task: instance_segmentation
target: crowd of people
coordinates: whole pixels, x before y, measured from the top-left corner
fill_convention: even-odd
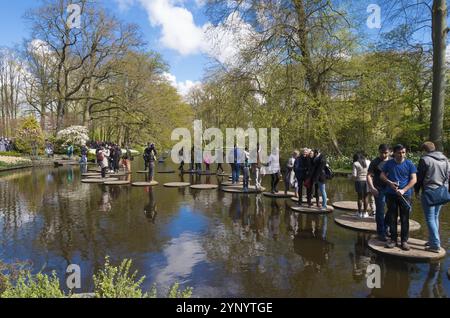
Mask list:
[[[89,144],[91,148],[96,150],[96,163],[100,166],[101,170],[101,174],[102,178],[106,178],[106,173],[118,173],[121,167],[123,167],[126,173],[131,173],[131,162],[133,159],[130,149],[127,147],[123,150],[119,145],[112,143],[106,143],[94,142]],[[87,146],[83,146],[81,150],[82,160],[87,160],[88,149]]]
[[[450,201],[449,186],[450,165],[448,160],[442,152],[436,151],[435,145],[431,142],[425,142],[422,147],[425,154],[421,158],[417,167],[407,157],[407,151],[405,146],[399,144],[392,148],[385,144],[379,145],[379,156],[370,162],[363,153],[354,154],[353,177],[355,181],[355,189],[358,199],[358,217],[369,217],[367,212],[368,206],[368,196],[372,195],[375,200],[375,216],[377,227],[378,240],[385,242],[385,247],[391,249],[397,246],[406,251],[411,250],[408,244],[409,234],[409,223],[412,210],[412,199],[414,192],[421,202],[429,233],[429,240],[426,244],[426,250],[435,253],[440,253],[439,222],[439,217],[443,204]],[[398,242],[397,223],[399,217],[401,229],[400,242]]]

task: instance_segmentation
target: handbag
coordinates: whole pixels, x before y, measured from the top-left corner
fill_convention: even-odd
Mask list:
[[[432,206],[442,205],[447,203],[450,202],[450,194],[449,190],[445,184],[445,183],[441,186],[436,189],[428,189],[424,191],[424,198],[427,205]],[[447,172],[448,170],[448,162],[447,164]],[[446,179],[448,180],[448,173]]]

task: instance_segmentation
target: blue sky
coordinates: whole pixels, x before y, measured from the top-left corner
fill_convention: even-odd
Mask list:
[[[207,22],[207,17],[203,14],[204,8],[201,0],[98,0],[108,11],[124,21],[135,23],[139,25],[149,48],[160,53],[169,65],[170,69],[170,78],[180,91],[186,90],[195,83],[201,81],[205,67],[208,63],[207,49],[202,47],[201,40],[195,39],[193,33],[198,37],[198,33]],[[39,6],[40,1],[32,0],[0,0],[0,46],[11,47],[22,43],[23,38],[27,37],[29,33],[27,26],[22,17],[28,9]],[[179,28],[172,28],[173,20],[178,20]],[[187,34],[183,34],[183,30],[192,31]]]

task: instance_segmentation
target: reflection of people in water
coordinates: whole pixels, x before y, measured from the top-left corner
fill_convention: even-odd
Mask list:
[[[69,167],[67,174],[67,179],[68,183],[72,183],[73,181],[73,168],[71,167]]]
[[[111,197],[109,191],[107,187],[102,187],[102,191],[101,198],[99,205],[99,211],[102,212],[108,213],[110,212],[112,208],[111,201]]]
[[[367,234],[361,233],[357,233],[357,240],[356,240],[354,253],[350,251],[349,255],[352,265],[353,273],[353,277],[355,281],[359,282],[365,279],[366,272],[368,267],[371,263],[371,258],[369,252],[367,248],[367,241],[368,239]]]
[[[305,267],[311,267],[313,272],[320,272],[322,268],[329,261],[329,254],[333,246],[334,245],[326,240],[327,228],[327,216],[298,214],[298,220],[296,215],[291,219],[297,223],[290,226],[293,228],[299,228],[293,240],[295,252],[303,258]],[[303,225],[303,220],[305,221]]]
[[[248,237],[250,234],[250,226],[251,222],[249,212],[250,200],[249,195],[245,194],[246,195],[242,195],[241,199],[242,209],[242,220],[243,234]]]
[[[145,215],[151,223],[155,224],[157,215],[157,205],[155,200],[153,188],[151,187],[149,187],[146,191],[148,192],[149,200],[148,204],[144,207],[144,213]]]
[[[273,198],[272,197],[271,204],[271,214],[268,221],[271,234],[274,240],[277,241],[279,237],[280,227],[280,208],[277,199]]]
[[[253,226],[253,230],[256,234],[256,242],[260,242],[263,237],[264,233],[265,219],[265,212],[263,200],[261,194],[257,194],[256,199],[255,210]]]
[[[446,294],[442,284],[441,271],[440,273],[441,266],[441,262],[434,262],[429,264],[429,271],[423,286],[421,293],[421,298],[447,298],[448,296]]]

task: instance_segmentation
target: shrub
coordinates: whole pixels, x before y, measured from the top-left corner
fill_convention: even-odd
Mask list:
[[[96,298],[144,298],[149,296],[143,293],[140,286],[141,286],[146,276],[142,277],[136,281],[137,271],[131,274],[130,269],[133,261],[126,259],[124,260],[119,267],[112,266],[109,261],[109,257],[106,256],[104,268],[94,275],[94,292]]]
[[[29,117],[24,119],[18,128],[15,140],[15,145],[17,150],[23,153],[32,154],[32,144],[36,144],[38,152],[42,152],[44,144],[44,135],[40,126],[38,122],[35,117]]]
[[[33,276],[29,271],[22,271],[15,282],[13,283],[8,279],[2,282],[7,286],[1,296],[3,298],[62,298],[66,295],[61,291],[59,281],[54,271],[50,277],[41,273]]]
[[[58,132],[57,134],[57,138],[58,140],[63,141],[63,145],[67,147],[70,143],[71,144],[75,146],[81,146],[85,144],[89,141],[89,135],[88,128],[83,126],[72,126]]]
[[[179,283],[175,283],[169,290],[167,297],[170,298],[190,298],[192,297],[193,289],[189,287],[184,290],[179,291]]]

